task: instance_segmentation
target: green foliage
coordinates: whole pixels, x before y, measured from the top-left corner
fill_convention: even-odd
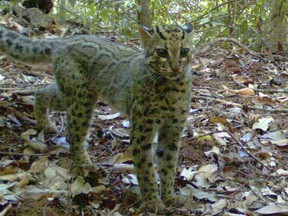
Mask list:
[[[265,22],[269,16],[271,0],[249,0],[251,1],[243,0],[234,1],[224,0],[207,1],[197,0],[192,1],[182,0],[175,1],[169,0],[154,0],[154,5],[153,9],[155,10],[153,14],[157,14],[157,16],[153,16],[152,23],[173,23],[176,19],[178,23],[192,22],[196,29],[199,31],[198,36],[200,36],[200,43],[204,43],[215,37],[233,37],[240,40],[244,43],[251,44],[255,47],[259,47],[265,37],[264,33],[267,29],[267,22]]]
[[[76,2],[76,0],[68,0],[71,5],[74,6],[75,6]]]
[[[90,26],[92,28],[92,32],[108,32],[115,31],[119,32],[119,34],[127,36],[131,36],[136,33],[135,29],[137,29],[137,13],[138,7],[134,1],[124,0],[110,1],[112,0],[86,0],[80,1],[72,0],[68,0],[69,4],[65,4],[66,10],[61,12],[59,11],[57,15],[66,20],[73,20],[80,23]],[[56,6],[60,7],[60,3]]]
[[[190,21],[198,31],[199,41],[201,43],[205,43],[212,38],[219,37],[233,37],[255,48],[261,48],[267,35],[269,21],[268,21],[272,0],[217,0],[213,1],[207,0],[180,0],[176,1],[168,0],[151,0],[151,15],[152,25],[156,23],[161,23],[165,24],[172,23],[177,23],[182,24]],[[123,0],[119,0],[114,3],[119,5],[117,10],[109,5],[109,1],[102,0],[99,7],[98,20],[101,16],[101,25],[109,28],[118,29],[122,34],[134,33],[132,29],[134,28],[137,22],[137,18],[136,14],[137,10],[137,6],[133,1]]]
[[[216,37],[234,37],[252,48],[261,49],[266,39],[268,33],[269,15],[271,9],[271,5],[274,0],[177,0],[151,0],[151,17],[152,25],[157,24],[163,24],[176,23],[183,24],[188,22],[192,23],[197,31],[198,40],[199,44],[203,44]],[[127,0],[117,0],[113,1],[109,0],[55,0],[56,16],[60,17],[65,20],[72,20],[90,26],[93,32],[117,32],[117,35],[132,37],[138,36],[137,12],[141,9],[135,1]],[[59,10],[62,1],[65,6],[65,10]],[[288,4],[285,5],[288,12]]]

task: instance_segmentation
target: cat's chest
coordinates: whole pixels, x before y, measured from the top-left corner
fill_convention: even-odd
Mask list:
[[[177,86],[173,85],[173,86],[166,85],[168,86],[155,86],[155,88],[151,88],[149,91],[145,91],[141,97],[140,103],[138,105],[145,109],[148,112],[144,115],[154,116],[156,118],[164,118],[168,116],[177,116],[187,112],[188,106],[190,102],[190,94],[189,87]]]
[[[188,95],[186,91],[181,92],[179,91],[170,91],[168,92],[161,92],[161,94],[156,94],[152,96],[151,105],[159,110],[159,112],[174,112],[178,110],[178,109],[182,107],[186,107],[186,106],[188,102]]]

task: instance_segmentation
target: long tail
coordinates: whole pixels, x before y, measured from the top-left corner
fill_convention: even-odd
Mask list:
[[[34,64],[38,65],[49,64],[51,61],[51,54],[54,49],[56,49],[61,39],[31,39],[13,31],[6,28],[0,25],[0,52],[4,53],[10,57],[25,64]]]

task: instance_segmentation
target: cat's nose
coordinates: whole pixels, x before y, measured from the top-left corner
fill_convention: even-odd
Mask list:
[[[180,73],[180,67],[178,66],[174,66],[173,68],[172,66],[172,71],[176,73]]]

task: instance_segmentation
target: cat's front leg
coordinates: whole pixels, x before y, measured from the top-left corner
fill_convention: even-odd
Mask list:
[[[156,151],[157,164],[160,180],[160,190],[161,198],[167,207],[172,206],[177,206],[183,204],[185,200],[178,196],[174,196],[174,184],[176,175],[176,171],[180,144],[180,138],[184,124],[184,120],[181,120],[176,118],[172,118],[166,120],[163,127],[159,130],[159,136]]]
[[[131,138],[131,149],[135,168],[139,184],[141,194],[142,202],[140,209],[144,211],[153,212],[161,212],[165,208],[159,196],[159,191],[157,183],[154,162],[154,157],[152,153],[153,138],[155,137],[155,131],[152,119],[139,113],[134,113],[132,117]]]

